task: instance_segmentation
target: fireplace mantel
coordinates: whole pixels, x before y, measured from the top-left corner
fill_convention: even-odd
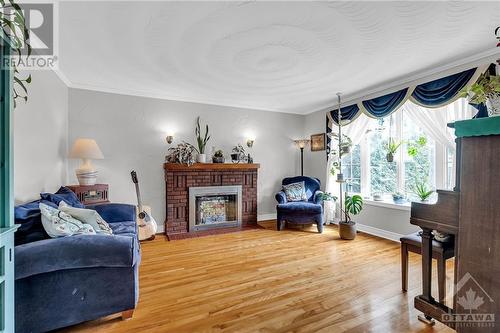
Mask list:
[[[256,170],[260,168],[260,164],[236,163],[196,163],[190,166],[185,164],[173,163],[164,163],[164,170],[179,171],[206,170],[208,171],[213,170]]]
[[[194,231],[189,229],[189,189],[193,187],[224,186],[229,186],[240,185],[242,189],[241,197],[241,226],[257,225],[257,181],[259,164],[236,163],[196,163],[190,166],[185,164],[169,163],[164,163],[164,167],[166,188],[166,210],[165,231],[168,237],[175,234],[184,234]]]

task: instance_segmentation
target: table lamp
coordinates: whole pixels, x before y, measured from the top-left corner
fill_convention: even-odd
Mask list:
[[[82,159],[82,163],[78,169],[77,168],[75,172],[80,185],[93,185],[96,183],[98,171],[92,166],[91,160],[96,159],[103,159],[104,157],[100,149],[95,140],[86,138],[78,138],[74,143],[69,156],[71,158],[78,158]]]

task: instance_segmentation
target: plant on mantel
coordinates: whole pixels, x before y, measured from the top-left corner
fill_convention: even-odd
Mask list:
[[[205,125],[205,132],[202,136],[200,122],[200,117],[197,117],[197,125],[196,123],[195,133],[197,141],[198,149],[198,153],[204,155],[205,153],[205,149],[206,145],[210,138],[208,124]]]
[[[14,107],[18,106],[16,100],[21,99],[26,102],[28,98],[28,93],[26,85],[31,83],[31,74],[26,78],[22,78],[18,69],[18,65],[21,60],[23,48],[26,47],[26,58],[28,58],[31,54],[32,49],[29,40],[29,29],[26,28],[26,21],[21,7],[12,0],[7,1],[3,0],[0,0],[0,4],[2,9],[0,12],[0,23],[2,30],[2,35],[0,38],[4,43],[9,40],[13,54],[17,55],[19,60],[12,59],[9,63],[13,70],[13,97]]]

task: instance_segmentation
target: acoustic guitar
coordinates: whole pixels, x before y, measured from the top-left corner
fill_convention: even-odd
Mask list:
[[[131,173],[132,180],[135,185],[136,194],[138,204],[136,208],[137,214],[137,221],[140,241],[147,240],[153,240],[157,231],[157,224],[155,220],[151,214],[151,208],[148,206],[143,206],[139,187],[139,183],[138,179],[137,174],[133,169]]]

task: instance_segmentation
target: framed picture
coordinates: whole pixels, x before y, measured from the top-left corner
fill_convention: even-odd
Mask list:
[[[321,151],[326,150],[326,137],[325,133],[321,133],[317,134],[311,135],[311,151]]]

